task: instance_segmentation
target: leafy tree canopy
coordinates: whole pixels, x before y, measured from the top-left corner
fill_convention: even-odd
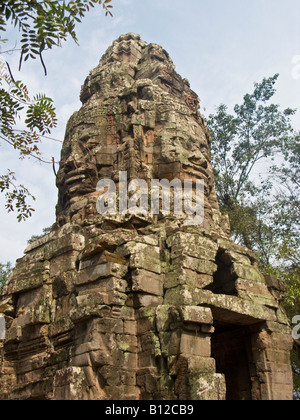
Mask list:
[[[39,59],[46,75],[47,71],[42,53],[53,48],[62,46],[62,42],[71,37],[77,44],[76,24],[80,23],[90,9],[96,6],[102,5],[106,15],[111,15],[111,0],[74,0],[70,1],[36,0],[0,0],[0,6],[0,141],[7,143],[19,154],[20,158],[31,157],[47,163],[53,164],[53,162],[44,160],[39,150],[39,143],[43,137],[50,134],[52,129],[57,126],[57,119],[52,99],[41,93],[31,97],[27,86],[20,80],[16,80],[6,59],[6,53],[16,52],[20,54],[19,63],[19,71],[23,63],[30,59]],[[34,199],[26,187],[16,183],[14,170],[7,169],[6,173],[0,173],[0,192],[5,194],[6,202],[6,208],[8,212],[17,211],[17,217],[18,221],[24,220],[30,216],[34,210],[28,202],[28,198]],[[6,28],[11,24],[16,28],[20,35],[19,45],[12,49],[4,49],[8,41],[5,37]]]
[[[289,108],[281,111],[279,105],[271,104],[270,100],[275,93],[274,87],[279,75],[277,74],[256,84],[253,94],[246,94],[243,99],[243,104],[234,106],[234,115],[228,114],[226,105],[222,104],[218,107],[215,115],[209,115],[208,122],[213,139],[212,147],[213,159],[213,164],[216,174],[217,191],[221,204],[229,208],[240,198],[250,193],[254,185],[250,177],[255,166],[264,159],[269,158],[273,159],[275,155],[283,150],[285,146],[294,136],[294,131],[291,124],[290,118],[296,111]]]
[[[13,270],[13,268],[10,262],[8,262],[4,264],[2,263],[0,263],[0,292],[2,287],[5,285]]]
[[[216,114],[209,116],[208,123],[213,140],[212,145],[212,157],[216,178],[216,188],[221,210],[229,215],[233,239],[255,251],[263,270],[270,272],[287,281],[290,286],[287,296],[288,305],[298,306],[300,294],[299,290],[300,282],[299,272],[300,256],[299,242],[300,196],[300,134],[292,126],[291,117],[296,111],[289,108],[282,111],[279,105],[274,105],[271,101],[276,91],[275,85],[278,78],[277,74],[272,77],[266,78],[260,83],[255,83],[253,93],[244,95],[242,105],[235,105],[233,114],[228,113],[226,105],[222,104],[216,108]],[[257,176],[257,171],[265,174]]]
[[[270,102],[275,92],[275,85],[278,78],[277,73],[274,77],[266,78],[260,83],[255,84],[253,93],[244,95],[242,104],[234,106],[234,114],[229,113],[226,105],[222,104],[216,109],[216,113],[207,119],[213,140],[212,145],[212,157],[216,180],[216,190],[221,210],[229,215],[232,235],[234,240],[250,248],[256,253],[260,266],[264,273],[274,275],[286,282],[287,290],[284,304],[290,319],[300,314],[300,248],[299,234],[300,206],[300,133],[292,128],[291,117],[296,111],[289,108],[282,111],[279,106]],[[300,394],[300,342],[296,340],[292,358],[295,381],[295,390]]]
[[[278,237],[274,236],[276,231],[277,235],[295,232],[295,223],[299,218],[299,161],[299,135],[292,126],[291,117],[297,111],[289,108],[282,111],[279,105],[272,104],[271,100],[276,91],[275,86],[279,74],[272,77],[263,79],[261,83],[255,83],[253,93],[244,95],[242,104],[234,106],[234,114],[230,114],[226,105],[222,104],[218,107],[215,114],[209,116],[208,123],[213,140],[212,145],[212,157],[216,180],[216,188],[221,210],[229,215],[234,239],[254,250],[261,248],[266,238],[269,245],[271,236],[274,242],[278,242]],[[274,229],[276,217],[278,226],[271,233],[269,229],[272,220]],[[259,170],[266,173],[263,177],[256,175]],[[289,212],[285,206],[289,206]]]

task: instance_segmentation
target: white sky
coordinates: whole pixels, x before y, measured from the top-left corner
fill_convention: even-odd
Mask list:
[[[19,75],[17,71],[18,55],[6,56],[13,70],[14,76],[26,82],[31,94],[43,92],[54,99],[60,126],[52,132],[52,137],[63,140],[66,123],[72,113],[80,108],[79,94],[80,88],[91,69],[97,65],[102,55],[115,39],[128,32],[139,33],[144,41],[161,44],[169,53],[180,75],[189,79],[192,89],[200,96],[202,112],[206,107],[205,115],[213,112],[215,106],[224,103],[231,107],[242,100],[243,94],[252,92],[254,82],[259,82],[264,78],[279,73],[280,77],[277,83],[277,93],[273,100],[284,108],[290,107],[299,109],[293,124],[300,129],[300,64],[300,28],[300,0],[112,0],[114,18],[105,17],[102,9],[93,10],[77,28],[79,47],[70,40],[62,48],[50,51],[44,56],[49,76],[44,76],[42,66],[37,62],[25,62]],[[14,261],[22,256],[28,239],[54,223],[57,191],[51,166],[43,165],[32,160],[19,160],[13,150],[1,144],[0,151],[0,172],[5,174],[8,168],[16,172],[18,181],[26,186],[36,198],[34,205],[36,211],[30,220],[18,224],[15,214],[7,214],[3,200],[0,196],[0,262]],[[45,157],[59,160],[61,144],[45,140],[42,147]],[[16,32],[9,32],[10,46],[14,46],[18,38]]]

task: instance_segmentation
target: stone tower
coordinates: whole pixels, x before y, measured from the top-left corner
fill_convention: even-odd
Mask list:
[[[71,117],[68,123],[57,180],[59,194],[56,226],[52,232],[30,245],[16,267],[0,298],[0,313],[5,319],[6,329],[5,340],[0,340],[0,399],[117,399],[218,400],[227,399],[256,400],[291,399],[293,386],[290,359],[292,339],[288,321],[279,303],[284,292],[284,285],[274,278],[261,275],[251,251],[230,241],[227,219],[221,216],[216,199],[210,153],[210,136],[205,122],[199,112],[199,98],[189,87],[189,82],[178,75],[167,52],[157,45],[144,43],[138,35],[127,34],[115,41],[86,80],[81,92],[82,108]],[[120,171],[127,172],[128,182],[137,178],[148,183],[152,180],[204,180],[204,218],[200,226],[188,225],[186,214],[98,214],[96,205],[103,192],[96,189],[98,181],[104,178],[114,180],[119,195],[121,190]]]

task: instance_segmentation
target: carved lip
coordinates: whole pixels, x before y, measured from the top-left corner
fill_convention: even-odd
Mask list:
[[[65,184],[72,184],[82,180],[86,178],[87,177],[83,174],[80,174],[75,176],[69,177],[65,180]]]

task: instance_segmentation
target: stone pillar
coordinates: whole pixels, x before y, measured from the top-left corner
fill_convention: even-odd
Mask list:
[[[251,398],[261,400],[288,400],[292,399],[293,391],[293,380],[291,368],[290,353],[293,346],[293,340],[289,329],[286,325],[270,322],[268,322],[259,328],[253,326],[252,346],[254,370],[253,371],[253,394]]]
[[[212,314],[209,308],[197,306],[175,306],[159,306],[156,312],[156,316],[157,328],[162,350],[171,380],[175,398],[181,400],[220,400],[225,399],[226,391],[225,379],[223,375],[216,373],[216,366],[215,361],[211,356],[211,335],[214,331]]]

